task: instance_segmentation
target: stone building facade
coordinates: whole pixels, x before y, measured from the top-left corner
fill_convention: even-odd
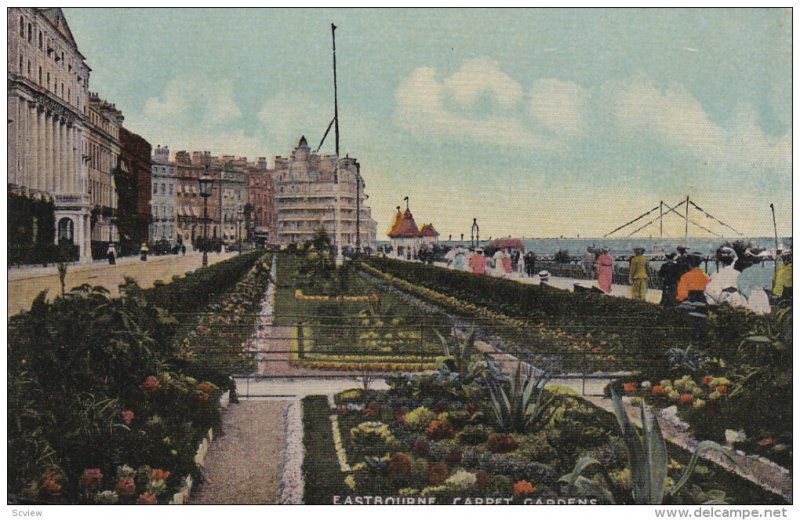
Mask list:
[[[248,242],[255,241],[257,236],[262,245],[274,245],[275,241],[274,216],[274,176],[275,170],[268,169],[266,158],[260,157],[256,162],[248,168],[248,199],[249,207],[246,207],[246,234]]]
[[[90,70],[78,48],[60,8],[8,8],[7,13],[7,83],[8,137],[7,173],[9,189],[22,191],[53,200],[55,208],[56,242],[77,244],[80,259],[84,261],[91,259],[91,205],[89,191],[86,124],[89,93],[88,89]]]
[[[183,243],[183,237],[177,233],[176,188],[177,183],[176,176],[176,164],[170,161],[168,146],[161,147],[159,144],[153,152],[151,175],[151,219],[149,236],[151,242],[163,240],[169,241],[171,247]]]
[[[119,200],[118,201],[119,208],[117,220],[124,253],[131,253],[136,251],[141,244],[149,242],[149,230],[151,211],[151,185],[152,147],[149,142],[142,137],[122,127],[120,131],[120,163],[116,180]]]
[[[208,215],[207,230],[209,239],[216,239],[220,236],[219,221],[219,160],[211,157],[210,152],[196,152],[178,151],[175,157],[175,176],[176,194],[175,198],[177,227],[182,242],[187,248],[195,246],[196,242],[203,238],[203,215],[204,199],[200,196],[198,180],[201,175],[208,174],[214,181],[212,188],[212,194],[208,200]]]
[[[359,228],[361,249],[375,249],[377,223],[371,218],[371,210],[366,205],[363,180],[360,175],[360,166],[355,158],[339,158],[334,155],[321,155],[311,152],[306,139],[302,137],[288,160],[281,157],[276,157],[275,164],[274,182],[276,243],[280,245],[305,242],[311,239],[320,228],[324,229],[332,239],[334,245],[344,250],[356,248],[356,229]]]
[[[90,92],[86,113],[86,155],[85,160],[88,170],[88,190],[91,207],[91,239],[95,257],[104,256],[108,243],[120,241],[116,222],[116,215],[118,204],[118,199],[114,175],[119,163],[120,149],[120,139],[119,135],[124,119],[122,113],[112,104],[99,98],[98,94]]]

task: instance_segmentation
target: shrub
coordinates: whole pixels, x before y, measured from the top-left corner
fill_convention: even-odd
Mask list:
[[[406,414],[405,419],[406,425],[410,428],[417,431],[425,431],[427,428],[429,423],[436,418],[436,414],[424,407],[419,407]]]
[[[467,425],[458,435],[458,442],[465,445],[476,445],[481,444],[486,441],[489,435],[489,430],[482,425]]]
[[[428,473],[428,484],[431,486],[438,486],[444,483],[449,476],[449,472],[447,466],[442,463],[438,463],[430,465]]]
[[[493,453],[507,453],[515,451],[519,445],[512,435],[497,433],[493,433],[488,439],[486,446],[487,450]]]
[[[447,439],[455,438],[455,432],[449,424],[440,420],[436,419],[430,422],[426,431],[428,436],[432,439],[436,440]]]

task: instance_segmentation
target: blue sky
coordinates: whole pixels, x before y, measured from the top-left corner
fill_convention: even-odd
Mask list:
[[[124,111],[127,126],[156,145],[252,156],[287,155],[302,133],[314,147],[333,116],[330,23],[336,22],[342,152],[359,158],[380,236],[388,226],[393,210],[407,194],[418,222],[433,222],[444,236],[468,233],[473,216],[478,218],[484,236],[600,236],[663,201],[674,204],[687,195],[719,218],[748,235],[772,235],[769,203],[776,203],[779,234],[791,235],[791,13],[780,9],[583,10],[579,9],[523,10],[341,10],[69,9],[64,10],[79,47],[93,70],[89,87]],[[665,235],[683,235],[682,220],[665,220]],[[697,213],[693,220],[722,232]],[[333,151],[331,137],[322,150]],[[704,233],[690,225],[690,235]],[[641,234],[659,231],[655,225]]]

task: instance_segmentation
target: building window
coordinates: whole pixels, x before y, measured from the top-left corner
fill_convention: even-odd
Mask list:
[[[24,61],[23,55],[20,55],[19,62],[19,74],[22,75],[24,71],[23,67]]]
[[[46,84],[48,91],[50,87],[50,74],[48,71],[46,76],[47,80],[47,84]]]
[[[27,74],[29,78],[31,75],[31,64],[30,60],[28,60],[27,67]]]
[[[28,32],[27,39],[30,44],[32,41],[32,26],[29,22],[28,27]]]
[[[42,50],[43,48],[43,35],[41,29],[38,34],[38,46],[39,50]]]
[[[170,184],[169,187],[169,196],[171,196],[173,195],[173,191],[174,185]]]
[[[158,184],[154,184],[153,187],[153,195],[157,195],[158,193]]]
[[[20,24],[20,37],[24,37],[24,27],[25,29],[24,18],[22,17],[21,16],[19,20]]]

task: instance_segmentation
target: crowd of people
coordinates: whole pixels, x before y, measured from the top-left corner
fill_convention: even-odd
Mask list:
[[[665,255],[666,260],[655,275],[661,291],[661,306],[677,306],[685,303],[748,308],[754,312],[769,313],[773,302],[792,300],[792,251],[777,251],[776,258],[777,266],[774,271],[770,288],[765,287],[757,269],[770,254],[760,249],[750,248],[739,254],[731,247],[722,245],[711,259],[698,252],[689,252],[685,246],[677,246],[677,251]],[[490,275],[504,277],[532,277],[538,275],[541,283],[547,284],[549,279],[548,271],[536,272],[536,256],[532,251],[512,250],[498,250],[489,255],[481,248],[469,249],[458,246],[446,254],[447,263],[456,270],[472,272],[477,275]],[[586,277],[597,279],[597,289],[606,294],[611,294],[615,263],[606,246],[598,249],[590,247],[581,259],[581,267]],[[631,299],[646,300],[649,280],[653,274],[643,247],[635,247],[628,263],[628,279]],[[718,270],[709,276],[701,267],[703,263],[712,260],[718,265]]]

